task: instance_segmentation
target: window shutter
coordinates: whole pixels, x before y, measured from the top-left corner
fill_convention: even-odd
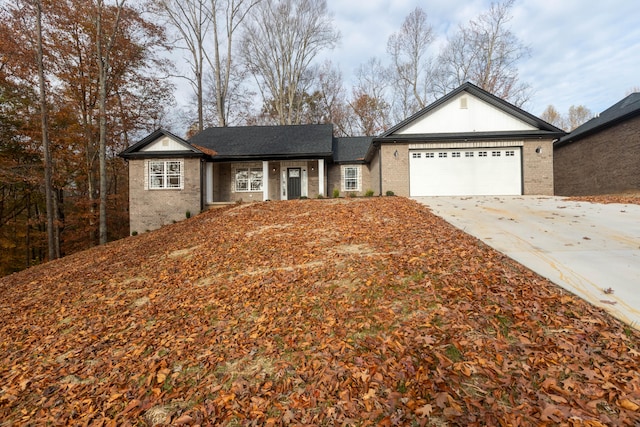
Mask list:
[[[184,188],[184,161],[180,161],[180,190],[183,190]]]
[[[146,160],[144,162],[144,174],[143,172],[144,180],[144,190],[149,190],[149,162],[150,161]]]

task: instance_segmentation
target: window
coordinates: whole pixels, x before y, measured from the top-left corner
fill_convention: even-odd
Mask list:
[[[343,166],[343,191],[360,191],[360,167],[356,166]]]
[[[459,152],[453,152],[452,155],[453,158],[460,158],[460,154],[462,153]]]
[[[434,153],[432,152],[429,152],[425,153],[425,158],[434,158]]]
[[[474,153],[472,152],[465,152],[465,157],[474,157]]]
[[[485,151],[481,151],[478,153],[478,157],[487,157],[487,152]]]
[[[183,161],[149,161],[148,166],[148,189],[183,189]]]
[[[235,192],[249,192],[262,191],[263,187],[263,172],[262,168],[235,168]]]
[[[501,156],[501,152],[499,151],[492,151],[492,157],[499,157]]]
[[[509,150],[505,152],[505,156],[510,157],[516,156],[515,155],[515,151]]]
[[[417,153],[416,152],[412,153],[412,158],[421,158],[421,153]]]
[[[447,153],[445,152],[440,152],[439,154],[439,158],[445,158],[447,157]]]

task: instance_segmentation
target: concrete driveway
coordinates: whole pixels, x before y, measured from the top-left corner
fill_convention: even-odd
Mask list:
[[[602,204],[568,201],[559,197],[537,196],[474,196],[470,197],[425,197],[416,199],[453,225],[474,236],[544,277],[593,304],[606,310],[619,319],[640,330],[640,205]]]

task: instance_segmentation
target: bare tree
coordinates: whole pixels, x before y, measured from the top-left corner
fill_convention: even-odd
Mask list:
[[[155,5],[157,9],[179,33],[181,40],[190,56],[189,60],[193,77],[181,76],[188,80],[194,90],[197,106],[197,131],[204,130],[204,101],[203,96],[204,88],[203,84],[205,57],[206,56],[205,43],[211,23],[212,17],[208,4],[209,0],[155,0]],[[211,0],[214,4],[216,0]]]
[[[561,113],[552,105],[549,105],[540,116],[541,119],[559,128],[564,129],[566,128],[565,120]]]
[[[327,7],[326,0],[264,0],[255,9],[254,19],[246,25],[242,46],[242,51],[245,63],[256,79],[265,103],[272,103],[278,124],[298,124],[301,118],[300,111],[304,95],[313,79],[312,61],[325,49],[333,48],[339,39],[339,34],[334,28]]]
[[[392,61],[394,93],[399,94],[394,101],[400,104],[399,108],[402,119],[407,117],[412,113],[426,106],[432,89],[432,65],[427,51],[434,38],[432,27],[427,22],[427,15],[420,7],[416,7],[405,19],[399,31],[391,35],[388,40],[387,49]]]
[[[211,14],[213,27],[214,49],[213,58],[206,56],[213,71],[213,82],[218,126],[227,126],[229,117],[229,101],[233,99],[230,91],[233,87],[240,88],[238,82],[243,80],[244,75],[235,70],[232,52],[234,35],[253,7],[257,5],[261,0],[211,0]]]
[[[483,89],[518,106],[522,106],[529,98],[529,86],[519,81],[517,66],[518,61],[529,55],[529,48],[522,44],[507,26],[511,18],[510,12],[515,0],[506,0],[502,3],[492,3],[488,12],[484,13],[464,27],[460,27],[459,31],[450,39],[439,57],[437,74],[438,80],[437,88],[443,95],[467,81],[471,81]]]
[[[540,118],[566,131],[570,132],[589,120],[594,117],[593,113],[586,107],[581,105],[569,107],[568,113],[565,116],[558,112],[554,106],[549,105],[541,115]]]
[[[326,61],[320,68],[317,75],[318,92],[320,97],[319,102],[321,110],[325,112],[326,122],[334,125],[336,136],[349,136],[348,123],[348,115],[345,91],[341,73],[330,61]]]
[[[390,84],[389,71],[381,62],[378,58],[370,58],[367,62],[359,67],[356,74],[357,81],[352,91],[352,98],[349,105],[353,115],[351,130],[352,134],[372,136],[380,133],[387,128],[389,123],[390,105],[388,101],[387,92]]]
[[[586,107],[582,105],[576,106],[571,105],[569,108],[566,121],[566,128],[568,131],[572,131],[581,125],[589,120],[594,117],[593,113]]]

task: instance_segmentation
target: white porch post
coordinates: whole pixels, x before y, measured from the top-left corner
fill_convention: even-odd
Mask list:
[[[324,159],[318,159],[318,169],[319,195],[326,196],[325,191],[325,164]]]
[[[265,201],[269,199],[269,165],[268,161],[263,161],[262,163],[263,175],[263,201]]]
[[[209,204],[213,203],[213,183],[213,163],[209,162],[206,162],[205,165],[206,170],[205,179],[206,203]]]

